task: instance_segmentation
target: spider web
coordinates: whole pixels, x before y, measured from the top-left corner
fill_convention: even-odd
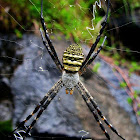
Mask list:
[[[27,117],[32,111],[37,103],[41,100],[44,95],[54,84],[61,77],[61,73],[59,73],[54,63],[51,59],[42,43],[41,37],[31,34],[27,33],[39,32],[39,30],[27,30],[25,25],[21,25],[5,8],[5,13],[15,22],[26,32],[21,40],[17,39],[14,35],[10,36],[6,34],[2,34],[0,38],[0,43],[1,49],[4,45],[8,51],[3,51],[0,57],[5,64],[1,64],[2,69],[0,74],[2,82],[5,82],[10,88],[11,86],[11,91],[14,96],[14,103],[15,107],[13,121],[14,129],[17,121],[21,121]],[[81,123],[80,119],[88,119],[88,114],[83,114],[83,117],[81,114],[81,111],[77,111],[77,109],[87,109],[82,101],[81,102],[82,98],[77,95],[67,95],[66,96],[64,87],[57,96],[52,102],[47,109],[40,118],[34,128],[32,136],[30,139],[43,138],[52,138],[54,139],[58,137],[64,140],[65,136],[72,137],[76,136],[82,139],[90,137],[93,137],[92,131],[96,131],[94,134],[101,139],[105,139],[104,135],[100,131],[100,127],[97,131],[93,127],[93,130],[89,130],[87,124]],[[100,62],[101,65],[98,71],[98,74],[94,73],[95,77],[103,84],[107,83],[108,87],[120,106],[124,108],[128,113],[131,118],[131,120],[136,126],[137,131],[140,131],[137,122],[136,117],[133,112],[133,108],[129,105],[127,101],[128,95],[126,91],[122,89],[118,89],[119,86],[118,77],[122,80],[119,75],[115,80],[115,78],[118,73],[113,71],[112,66],[99,56],[95,62],[96,63]],[[94,20],[96,17],[96,12],[102,9],[101,0],[94,2],[93,0],[93,11],[89,9],[89,12],[92,16],[91,22],[91,26],[86,28],[84,31],[90,33],[86,40],[80,40],[79,45],[81,43],[86,55],[90,49],[85,45],[90,41],[94,41],[97,33],[94,36],[93,33],[95,30]],[[71,40],[66,39],[62,36],[60,41],[59,39],[59,35],[54,35],[55,31],[59,31],[59,28],[52,28],[49,35],[52,35],[52,40],[61,61],[62,59],[62,53],[71,42]],[[140,21],[134,19],[130,19],[125,23],[121,23],[118,25],[109,29],[105,30],[104,34],[108,34],[112,31],[117,32],[117,29],[120,29],[133,23],[139,24]],[[120,48],[105,46],[105,50],[107,49],[111,55],[114,50],[120,53],[124,51],[127,53],[132,53],[132,55],[140,54],[140,51],[134,50],[120,49]],[[130,79],[133,84],[138,83],[132,88],[139,90],[140,80],[140,76],[133,74]],[[125,3],[118,8],[110,12],[109,19],[113,18],[113,15],[119,11],[120,9],[125,11],[129,3],[123,2]],[[79,8],[80,11],[84,13],[87,9],[76,2],[75,5],[69,5],[69,7],[74,8]],[[28,0],[29,4],[34,5],[36,10],[36,14],[40,15],[40,10],[36,6],[34,0]],[[93,91],[101,96],[102,93],[95,88],[92,88]],[[53,9],[57,7],[52,1],[48,1],[49,4],[53,5]],[[101,109],[104,113],[106,115],[108,114],[104,112],[105,108],[100,104]],[[43,10],[44,16],[48,16],[45,14],[45,10]],[[93,73],[93,71],[89,69],[89,73]],[[5,118],[9,119],[12,114],[8,114],[9,118]],[[48,131],[48,135],[43,134]],[[94,5],[98,5],[99,9]],[[0,7],[3,8],[3,7],[0,3]],[[79,113],[82,117],[81,118],[79,117]],[[12,64],[11,68],[8,66]],[[53,20],[52,23],[57,21]],[[92,126],[96,125],[96,121],[94,125]],[[20,105],[20,109],[18,108]],[[111,3],[112,6],[112,0]]]

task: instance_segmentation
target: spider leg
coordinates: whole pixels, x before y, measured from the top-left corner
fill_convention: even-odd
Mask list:
[[[51,40],[50,40],[49,36],[45,23],[43,15],[43,0],[41,0],[41,22],[45,35],[45,37],[47,41],[51,51],[52,51],[52,53],[55,59],[55,62],[60,70],[62,71],[63,67],[58,57],[54,47]]]
[[[22,130],[18,131],[17,132],[17,133],[13,135],[16,137],[18,136],[16,135],[20,135],[20,137],[24,139],[26,137],[31,134],[29,134],[30,131],[33,127],[43,112],[48,106],[53,99],[56,95],[58,92],[56,91],[54,91],[48,98],[45,104],[41,106],[41,108],[37,115],[29,126],[29,127],[24,126],[26,127],[26,130],[23,130],[24,134],[22,136],[20,132]]]
[[[94,99],[90,94],[83,84],[81,84],[83,83],[79,81],[78,85],[81,90],[81,94],[82,94],[88,98],[89,102],[91,102],[91,103],[93,106],[97,111],[97,112],[102,119],[114,133],[116,133],[121,139],[125,140],[117,131],[112,125],[113,124],[110,124],[106,118],[102,113],[100,109]]]
[[[98,55],[102,49],[104,45],[104,43],[107,37],[105,35],[102,45],[97,49],[99,50],[95,51],[97,52],[92,54],[90,59],[88,61],[86,65],[84,65],[84,66],[80,71],[79,73],[82,74],[84,72],[85,72],[86,69],[93,61]]]
[[[50,99],[53,95],[55,92],[55,94],[58,93],[62,86],[63,86],[62,79],[60,79],[49,91],[40,102],[35,108],[33,112],[28,116],[27,115],[26,119],[19,124],[12,133],[13,133],[18,129],[21,127],[27,128],[26,127],[24,124],[37,112],[39,112],[37,111],[41,108],[45,108],[44,107]],[[45,102],[45,105],[44,104]]]
[[[106,17],[103,23],[102,24],[102,28],[100,30],[99,34],[96,39],[95,43],[92,45],[90,50],[84,62],[83,62],[81,67],[80,70],[84,67],[85,67],[85,66],[90,58],[97,45],[100,40],[102,34],[106,26],[107,22],[108,15],[110,4],[110,0],[108,0],[108,5],[107,10]]]
[[[42,31],[40,27],[40,31],[43,43],[51,57],[60,71],[62,71],[62,69],[59,64],[54,55],[51,51],[51,50],[47,44],[46,40],[45,39]]]
[[[98,116],[92,104],[89,99],[83,91],[82,93],[81,86],[80,88],[79,83],[76,87],[82,96],[82,97],[86,103],[88,107],[92,113],[95,119],[99,125],[101,129],[107,138],[109,140],[110,140],[110,137],[108,133],[104,127],[101,121],[100,121]]]
[[[58,91],[54,91],[47,100],[45,104],[42,106],[41,110],[40,110],[35,118],[31,124],[28,128],[26,132],[27,136],[28,134],[32,128],[35,124],[36,122],[39,118],[43,112],[48,106],[55,96],[57,95]]]

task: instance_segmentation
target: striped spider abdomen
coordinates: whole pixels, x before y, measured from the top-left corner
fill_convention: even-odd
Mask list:
[[[78,72],[83,62],[84,56],[83,52],[82,51],[82,47],[80,45],[74,44],[75,45],[70,45],[66,50],[65,52],[64,50],[63,58],[63,62],[64,70],[69,73],[74,73]]]

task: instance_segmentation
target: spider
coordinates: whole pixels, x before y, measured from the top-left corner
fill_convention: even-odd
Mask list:
[[[105,37],[102,44],[98,49],[96,53],[93,53],[99,41],[107,23],[108,14],[110,5],[110,0],[108,0],[108,4],[106,16],[102,24],[102,26],[94,44],[92,45],[90,50],[85,60],[84,59],[84,55],[82,51],[82,47],[80,45],[76,44],[71,45],[64,51],[63,58],[63,64],[61,64],[51,40],[50,40],[48,32],[44,21],[43,14],[43,0],[41,0],[41,23],[44,31],[45,37],[44,36],[42,31],[40,28],[40,31],[43,43],[47,50],[49,54],[55,63],[58,68],[62,73],[62,77],[60,79],[48,92],[40,102],[35,108],[33,111],[26,119],[19,123],[19,124],[12,133],[13,133],[15,139],[23,139],[27,136],[30,135],[30,131],[43,112],[54,98],[62,87],[64,86],[66,91],[66,94],[73,94],[74,87],[75,88],[77,88],[83,99],[86,103],[89,109],[98,123],[101,129],[107,138],[108,139],[110,140],[110,137],[108,133],[105,129],[103,125],[98,116],[99,115],[104,122],[108,125],[108,127],[122,139],[125,140],[117,131],[107,120],[101,111],[94,99],[83,84],[79,79],[79,77],[85,70],[93,61],[99,53],[103,46],[106,39],[106,35]],[[36,117],[28,127],[24,124],[30,119],[37,111],[38,113]],[[24,130],[22,130],[16,131],[20,128],[24,128]],[[21,135],[24,133],[24,136]]]

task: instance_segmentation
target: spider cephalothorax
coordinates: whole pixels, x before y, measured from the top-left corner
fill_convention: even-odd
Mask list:
[[[104,39],[102,45],[98,48],[97,52],[93,53],[96,47],[99,42],[104,29],[107,23],[108,14],[109,10],[110,0],[108,0],[108,4],[106,17],[103,23],[98,36],[97,37],[95,43],[92,45],[90,50],[87,56],[84,61],[84,57],[81,46],[77,45],[78,44],[71,45],[64,51],[63,58],[63,65],[61,64],[51,40],[50,40],[44,20],[43,15],[43,0],[41,2],[41,23],[44,31],[45,37],[44,36],[42,30],[40,30],[44,46],[45,46],[48,51],[48,52],[58,68],[62,73],[62,78],[60,78],[58,82],[52,87],[40,102],[35,108],[31,114],[24,120],[23,120],[13,132],[14,136],[14,138],[19,139],[19,135],[21,139],[25,139],[21,137],[21,132],[26,134],[22,137],[26,137],[29,133],[32,128],[43,112],[48,106],[53,99],[57,94],[62,87],[65,86],[66,91],[67,95],[68,93],[72,94],[73,92],[74,87],[77,89],[86,103],[89,109],[98,123],[101,129],[104,133],[106,137],[110,140],[110,137],[99,118],[99,116],[101,117],[104,122],[108,125],[108,127],[122,139],[125,140],[117,131],[114,127],[110,124],[102,113],[95,100],[90,94],[86,88],[79,79],[79,74],[81,75],[85,70],[93,61],[99,53],[103,46],[106,39],[106,36]],[[32,122],[28,128],[25,124],[33,115],[38,112],[35,119]],[[23,132],[22,130],[17,131],[20,127],[24,128]]]
[[[78,84],[79,80],[79,73],[78,72],[74,73],[69,73],[65,71],[63,71],[62,74],[62,81],[64,85],[66,90],[66,94],[68,94],[70,91],[70,94],[73,94],[74,87]]]

